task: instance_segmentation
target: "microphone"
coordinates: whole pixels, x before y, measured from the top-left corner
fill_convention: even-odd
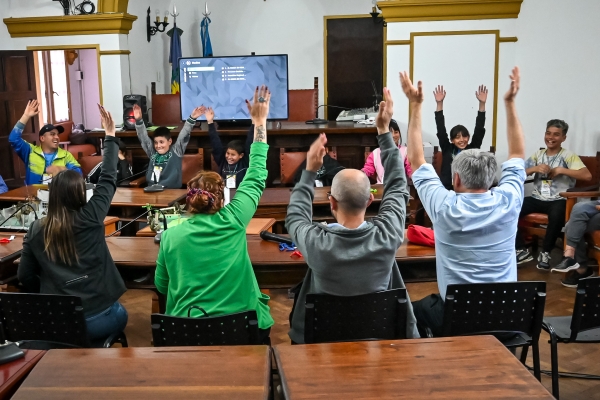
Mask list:
[[[118,186],[118,184],[128,180],[132,180],[132,179],[142,175],[146,173],[147,172],[145,168],[144,170],[132,175],[128,177],[117,181],[116,183]]]
[[[152,184],[153,185],[148,186],[143,189],[145,193],[148,193],[161,192],[164,190],[164,186],[163,185],[159,185],[157,181],[156,183]],[[153,179],[156,179],[156,174],[157,173],[153,172]]]
[[[0,226],[4,225],[9,219],[15,215],[24,208],[28,206],[29,207],[31,208],[34,213],[35,219],[36,221],[38,218],[37,214],[33,206],[29,203],[26,203],[17,208],[17,210],[10,215],[1,223],[0,222]]]
[[[290,238],[275,234],[272,233],[265,230],[260,232],[260,235],[261,239],[268,241],[272,241],[280,243],[284,243],[290,245],[292,245],[293,241]]]
[[[306,124],[326,124],[330,121],[324,119],[316,118],[314,118],[314,119],[306,121]],[[316,111],[318,111],[322,107],[329,107],[341,109],[345,110],[349,110],[352,109],[347,107],[343,107],[332,105],[328,105],[324,104],[319,106],[318,107]]]
[[[163,218],[163,232],[161,232],[157,233],[154,238],[154,243],[160,243],[162,235],[162,233],[167,230],[167,219],[163,211],[159,209],[153,209],[153,211],[157,211],[162,214]]]

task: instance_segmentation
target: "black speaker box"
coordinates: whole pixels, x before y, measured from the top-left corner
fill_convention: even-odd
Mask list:
[[[146,101],[146,97],[142,95],[125,95],[123,98],[123,123],[124,129],[133,130],[135,129],[135,119],[133,111],[133,105],[139,105],[142,111],[143,120],[146,126],[148,126],[148,118]]]

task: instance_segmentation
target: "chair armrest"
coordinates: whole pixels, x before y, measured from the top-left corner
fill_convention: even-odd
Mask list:
[[[590,191],[586,192],[585,191],[581,192],[561,192],[560,195],[561,196],[568,199],[571,198],[585,198],[596,197],[600,197],[600,191]]]
[[[144,176],[137,179],[130,181],[129,184],[130,187],[141,187],[145,182],[146,184],[146,177]]]
[[[592,185],[584,187],[576,187],[568,189],[567,192],[585,192],[598,191],[598,190],[600,187],[599,183],[595,185]]]

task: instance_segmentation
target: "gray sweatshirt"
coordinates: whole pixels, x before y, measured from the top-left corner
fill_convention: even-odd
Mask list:
[[[190,116],[184,125],[179,134],[176,141],[170,148],[166,155],[170,156],[165,164],[157,165],[161,170],[158,181],[155,178],[154,170],[156,162],[156,158],[158,154],[154,148],[153,140],[149,137],[145,126],[143,120],[136,121],[136,131],[142,147],[149,158],[149,162],[146,177],[148,184],[158,183],[168,189],[179,189],[182,185],[182,158],[190,138],[191,131],[196,121]]]
[[[382,162],[386,172],[384,176],[384,192],[378,215],[355,229],[348,229],[342,226],[330,227],[312,222],[312,206],[314,195],[314,184],[316,173],[304,170],[301,179],[292,192],[286,218],[286,228],[307,262],[309,268],[293,311],[289,336],[295,343],[304,343],[305,300],[308,293],[324,293],[339,296],[352,296],[405,287],[395,259],[396,251],[403,242],[406,210],[406,206],[409,196],[403,163],[390,133],[378,136],[381,153]],[[419,338],[416,327],[416,320],[409,300],[409,306],[407,322],[407,338]]]

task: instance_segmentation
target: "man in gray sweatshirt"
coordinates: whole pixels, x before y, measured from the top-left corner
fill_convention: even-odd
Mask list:
[[[312,145],[307,155],[307,164],[300,181],[294,188],[287,211],[286,228],[307,262],[309,268],[293,310],[289,335],[293,342],[304,343],[305,298],[308,293],[324,293],[339,296],[352,296],[405,287],[395,260],[396,251],[403,242],[406,208],[409,196],[403,163],[389,131],[389,124],[393,111],[393,102],[388,90],[384,89],[385,100],[381,104],[376,123],[382,162],[386,173],[384,177],[384,192],[378,216],[369,221],[364,220],[366,209],[373,200],[367,176],[361,170],[347,169],[336,174],[331,187],[330,206],[337,223],[326,226],[312,222],[312,207],[316,174],[323,163],[327,138],[323,133]],[[410,306],[407,321],[407,338],[419,338],[413,311]]]

